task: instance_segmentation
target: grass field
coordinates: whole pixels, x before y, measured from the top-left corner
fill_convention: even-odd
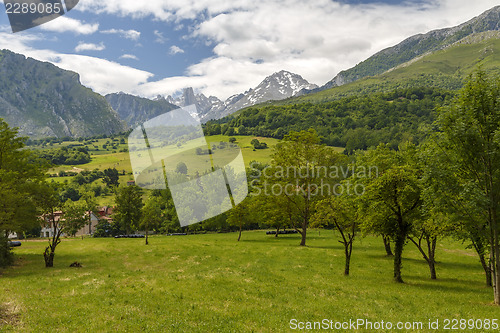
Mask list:
[[[437,282],[429,279],[427,266],[410,243],[405,249],[403,272],[406,284],[402,285],[392,282],[392,259],[385,256],[381,239],[370,237],[355,242],[350,277],[343,276],[343,257],[342,246],[332,231],[310,230],[308,237],[308,247],[299,247],[298,235],[289,235],[276,238],[265,235],[263,231],[244,232],[240,242],[236,242],[237,234],[212,234],[177,237],[155,236],[147,247],[142,239],[65,239],[56,251],[55,269],[44,269],[42,253],[45,241],[23,241],[22,247],[15,250],[18,258],[17,265],[4,271],[0,277],[0,332],[215,332],[289,332],[291,319],[302,321],[320,321],[325,318],[337,321],[364,319],[372,321],[423,322],[439,319],[441,327],[444,319],[498,319],[498,308],[492,305],[492,290],[484,286],[484,277],[476,256],[460,244],[447,240],[440,243],[438,249]],[[84,268],[68,268],[73,261],[80,261]]]

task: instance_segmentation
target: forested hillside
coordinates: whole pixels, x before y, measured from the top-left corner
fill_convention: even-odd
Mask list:
[[[210,122],[205,125],[205,132],[209,135],[222,134],[231,135],[238,134],[271,137],[280,139],[292,130],[297,131],[310,128],[315,129],[322,137],[324,143],[332,146],[345,147],[348,153],[358,149],[363,149],[383,143],[388,143],[395,148],[403,141],[411,140],[417,143],[422,141],[434,120],[435,109],[449,102],[454,96],[454,92],[433,88],[411,88],[398,90],[388,93],[381,93],[357,97],[353,96],[338,100],[319,104],[309,103],[246,109],[237,116]]]

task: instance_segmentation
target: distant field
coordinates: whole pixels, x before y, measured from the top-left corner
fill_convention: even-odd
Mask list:
[[[84,145],[89,149],[92,159],[91,163],[71,166],[66,165],[58,166],[49,170],[49,174],[57,174],[61,171],[72,172],[80,172],[84,170],[90,171],[95,170],[104,170],[108,168],[116,168],[120,173],[120,184],[126,184],[127,181],[134,180],[129,154],[128,152],[120,152],[118,151],[128,147],[127,144],[118,144],[119,140],[116,138],[114,143],[118,145],[118,149],[111,149],[111,151],[103,150],[102,145],[113,143],[112,139],[101,139],[86,145],[85,142],[73,141],[54,144],[51,146],[42,147],[38,146],[29,148],[37,150],[40,149],[56,149],[65,146],[78,146]],[[270,163],[273,148],[279,141],[278,139],[250,136],[234,136],[237,141],[235,142],[241,149],[244,159],[245,165],[249,165],[251,161],[256,161],[264,163]],[[209,143],[225,142],[229,142],[229,136],[219,135],[205,137]],[[114,196],[108,195],[109,196],[98,197],[98,205],[114,205]],[[267,149],[254,149],[250,142],[254,139],[256,139],[269,145]],[[72,176],[67,177],[51,177],[50,180],[58,183],[71,182]],[[179,159],[184,161],[189,165],[196,165],[193,161],[197,157],[191,154],[193,156],[179,156]],[[175,161],[166,168],[174,171],[176,165]],[[342,152],[343,148],[332,147],[335,151]],[[189,169],[187,174],[194,174],[197,170]],[[122,171],[125,171],[126,175],[121,175]],[[97,152],[94,146],[99,147]]]
[[[131,167],[128,153],[117,150],[108,151],[104,150],[95,151],[93,145],[101,146],[111,139],[101,139],[96,143],[86,145],[88,148],[92,157],[92,161],[86,164],[71,166],[61,166],[51,169],[50,173],[56,173],[60,171],[70,171],[74,168],[86,170],[92,170],[97,169],[102,170],[115,167],[120,171],[124,170],[131,173]],[[261,162],[269,162],[273,147],[278,141],[277,139],[256,137],[252,136],[235,136],[236,142],[242,149],[244,159],[246,164],[254,160]],[[255,138],[268,144],[269,149],[254,150],[250,143]],[[74,142],[64,142],[61,144],[56,144],[44,148],[36,147],[33,149],[44,149],[59,148],[65,146],[83,144],[75,140]],[[228,142],[229,136],[220,135],[206,137],[208,142]],[[119,149],[127,148],[126,144],[122,145],[118,145]]]
[[[400,285],[392,282],[392,258],[385,257],[381,238],[368,237],[355,242],[350,277],[343,277],[343,250],[336,234],[326,230],[309,230],[307,247],[298,247],[299,237],[293,234],[277,238],[265,235],[263,231],[244,232],[240,242],[236,242],[237,234],[212,234],[177,237],[155,236],[147,247],[142,239],[65,239],[58,248],[53,269],[44,269],[42,254],[46,241],[23,241],[22,247],[15,250],[18,257],[17,265],[0,274],[0,332],[290,332],[290,319],[302,321],[320,321],[325,318],[337,321],[364,319],[372,321],[411,322],[435,320],[454,319],[498,318],[498,308],[492,305],[492,290],[484,286],[483,272],[474,253],[456,242],[444,241],[438,245],[437,282],[429,279],[427,265],[411,244],[407,245],[404,255],[403,272],[406,284]],[[83,269],[68,268],[73,261],[82,262]]]

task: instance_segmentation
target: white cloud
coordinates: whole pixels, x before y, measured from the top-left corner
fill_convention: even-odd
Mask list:
[[[170,47],[170,49],[169,53],[172,55],[181,54],[185,52],[184,50],[179,47],[175,45],[174,45]]]
[[[117,34],[125,38],[136,41],[140,38],[141,34],[139,31],[133,30],[113,29],[108,29],[110,30],[105,30],[101,31],[101,33],[108,34]]]
[[[84,83],[101,93],[121,91],[151,97],[173,93],[189,85],[208,95],[213,95],[223,98],[255,86],[266,76],[283,69],[298,73],[311,82],[321,85],[334,77],[340,71],[349,68],[384,48],[391,46],[412,35],[459,24],[498,4],[498,0],[429,0],[429,4],[409,3],[400,6],[383,4],[348,5],[330,0],[183,0],[151,0],[144,2],[133,0],[81,0],[75,10],[173,22],[174,26],[184,25],[191,33],[190,37],[193,43],[203,42],[212,45],[214,55],[187,68],[183,75],[150,82],[153,74],[105,60],[77,55],[62,55],[46,50],[34,50],[26,46],[33,42],[37,36],[19,34],[12,38],[0,33],[0,46],[11,49],[26,50],[27,54],[41,60],[49,60],[61,67],[78,71]],[[153,32],[156,43],[166,43],[167,39],[159,29]],[[183,45],[186,55],[190,50]],[[98,48],[99,44],[91,44]]]
[[[392,5],[379,3],[360,5],[350,5],[330,0],[231,0],[152,0],[140,3],[135,0],[87,0],[80,3],[79,10],[110,13],[131,17],[150,17],[160,21],[169,21],[189,26],[192,33],[190,37],[213,45],[214,56],[188,68],[185,75],[147,84],[138,88],[144,94],[152,96],[188,86],[192,86],[207,94],[213,94],[222,98],[245,90],[258,84],[264,77],[282,69],[298,73],[313,83],[323,84],[331,79],[340,71],[352,67],[380,50],[393,45],[412,35],[459,24],[498,4],[497,0],[431,0],[427,3],[417,2],[407,2],[403,5]],[[157,43],[166,43],[163,35],[158,29],[155,33]]]
[[[57,32],[60,33],[67,32],[71,32],[76,34],[87,35],[95,33],[99,29],[99,24],[87,24],[75,19],[63,16],[56,19],[41,25],[40,28],[45,31]]]
[[[124,54],[118,58],[123,59],[139,60],[140,59],[136,56],[131,54]]]
[[[121,65],[115,62],[88,56],[69,54],[63,54],[44,49],[40,50],[30,47],[29,44],[44,40],[41,35],[3,33],[0,32],[0,49],[8,49],[14,52],[19,53],[38,60],[50,62],[61,68],[79,73],[82,84],[93,89],[96,92],[103,94],[122,91],[127,92],[135,92],[153,76],[152,73]]]
[[[75,48],[75,52],[90,51],[101,51],[105,49],[106,48],[104,44],[104,43],[101,42],[100,44],[89,43],[79,42],[77,46]]]
[[[88,56],[59,54],[53,60],[57,66],[65,69],[74,71],[81,74],[81,78],[82,84],[90,87],[101,94],[105,94],[122,91],[127,92],[135,92],[139,86],[147,82],[149,78],[153,77],[153,74],[106,60]]]
[[[163,33],[157,30],[156,30],[153,32],[156,38],[155,41],[156,43],[163,44],[169,39],[165,37],[164,37]]]

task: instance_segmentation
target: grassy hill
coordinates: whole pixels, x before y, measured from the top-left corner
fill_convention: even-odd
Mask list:
[[[474,253],[455,241],[445,240],[438,244],[438,280],[429,280],[427,265],[414,246],[408,245],[403,258],[405,285],[392,282],[392,258],[386,257],[381,238],[367,237],[355,242],[350,277],[343,277],[343,246],[338,243],[339,235],[329,230],[311,230],[308,234],[309,247],[298,247],[299,235],[289,235],[276,238],[264,235],[264,231],[244,232],[240,242],[236,242],[237,234],[212,234],[177,237],[156,236],[151,238],[149,247],[140,239],[66,239],[59,245],[54,269],[43,269],[42,253],[46,241],[23,241],[22,247],[15,250],[18,259],[17,266],[2,272],[0,291],[0,332],[113,332],[291,332],[290,321],[296,319],[303,322],[327,319],[340,322],[361,319],[377,322],[423,322],[423,329],[409,329],[404,332],[428,332],[428,322],[438,320],[442,332],[444,319],[492,319],[498,317],[498,309],[491,305],[492,289],[484,287],[484,274]],[[82,262],[83,268],[68,268],[73,261]]]

